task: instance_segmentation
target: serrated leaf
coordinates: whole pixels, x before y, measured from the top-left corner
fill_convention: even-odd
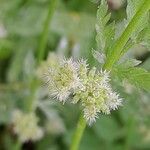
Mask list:
[[[127,77],[129,81],[130,82],[138,86],[139,87],[140,87],[146,90],[150,91],[150,73],[145,70],[141,68],[134,68],[134,69],[132,68],[131,70],[131,68],[127,71],[129,71],[129,75],[128,73]]]
[[[143,2],[144,1],[138,0],[128,0],[127,3],[127,7],[126,12],[127,16],[126,25],[128,25],[128,24],[136,13],[138,9],[142,6]],[[140,31],[144,29],[147,25],[148,23],[148,18],[147,20],[148,16],[148,12],[144,17],[141,17],[139,26],[137,27],[135,32],[134,33],[131,37],[131,39],[136,39],[137,36]]]
[[[140,44],[144,46],[149,49],[150,47],[150,40],[149,35],[150,37],[149,31],[148,33],[150,23],[149,14],[150,13],[146,13],[143,17],[140,18],[138,26],[136,27],[134,32],[132,34],[130,38],[126,44],[125,45],[120,55],[121,56],[125,53],[131,48],[138,44]],[[142,7],[143,3],[143,1],[139,0],[128,0],[127,3],[126,13],[127,15],[127,19],[123,20],[120,24],[121,29],[122,27],[122,32],[117,35],[117,37],[123,33],[130,22],[131,20],[137,12],[140,7]],[[144,31],[148,30],[147,31],[147,32]]]
[[[97,12],[97,16],[96,31],[97,32],[96,39],[98,49],[102,51],[106,51],[105,52],[107,55],[107,51],[106,50],[111,46],[114,41],[115,31],[115,25],[114,23],[108,24],[108,23],[110,19],[111,15],[112,14],[108,13],[108,8],[107,1],[103,0],[102,0]]]
[[[136,86],[137,87],[141,88],[145,90],[150,91],[150,72],[149,72],[142,68],[134,67],[126,67],[121,66],[117,67],[115,71],[117,76],[122,80],[127,79],[129,83],[130,83]]]
[[[140,6],[141,8],[141,6],[143,3],[143,1],[139,0],[127,0],[127,5],[128,3],[126,11],[127,15],[127,20],[131,20],[133,16],[134,16],[137,11]]]

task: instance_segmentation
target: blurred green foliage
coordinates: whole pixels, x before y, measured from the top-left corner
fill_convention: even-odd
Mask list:
[[[34,91],[31,85],[32,80],[37,67],[36,62],[40,38],[43,30],[43,25],[47,15],[48,7],[50,0],[1,0],[0,3],[0,150],[10,150],[24,149],[28,150],[32,149],[41,150],[68,150],[71,141],[71,137],[76,126],[79,113],[79,108],[68,104],[64,106],[53,102],[45,93],[45,89],[41,85]],[[91,127],[87,127],[81,143],[80,150],[131,150],[150,150],[150,144],[150,93],[137,89],[125,80],[124,85],[120,85],[119,79],[114,78],[113,82],[114,88],[119,91],[124,99],[123,107],[109,116],[100,115],[100,116],[96,123]],[[72,56],[76,58],[82,57],[86,58],[91,66],[98,66],[98,62],[93,58],[91,50],[96,48],[95,34],[96,12],[99,1],[92,2],[92,0],[59,0],[58,4],[51,21],[48,34],[48,41],[46,45],[45,59],[50,51],[56,51],[67,56]],[[29,99],[31,94],[35,94],[34,98],[38,102],[36,112],[40,121],[40,126],[42,126],[44,130],[44,137],[40,140],[36,142],[31,141],[25,143],[21,143],[13,132],[11,122],[12,112],[18,108],[24,111],[29,104]],[[144,68],[150,71],[150,54],[148,49],[137,46],[129,51],[125,58],[140,58],[141,62],[140,67]],[[116,11],[110,6],[109,11],[112,11],[111,21],[116,20],[117,23],[125,17],[125,4],[122,5]],[[122,31],[121,27],[118,33]]]

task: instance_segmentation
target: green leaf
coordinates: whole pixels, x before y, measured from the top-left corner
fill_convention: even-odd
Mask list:
[[[136,44],[140,44],[141,43],[143,45],[148,48],[150,47],[149,44],[150,46],[150,28],[149,30],[150,22],[150,18],[149,13],[145,13],[147,14],[140,19],[141,21],[141,22],[137,28],[135,33],[132,35],[131,39],[135,40]],[[140,0],[128,0],[127,13],[127,22],[131,20],[133,16],[136,12],[139,7],[141,7],[142,3],[142,1]]]
[[[109,46],[109,51],[110,51],[108,55],[107,56],[106,62],[105,63],[103,67],[104,69],[111,70],[111,69],[116,62],[120,59],[120,55],[121,56],[125,53],[122,53],[127,51],[126,49],[124,52],[124,48],[129,40],[132,39],[132,40],[135,39],[131,37],[135,37],[132,35],[137,35],[137,33],[138,33],[144,28],[142,28],[144,25],[141,26],[141,23],[145,21],[141,19],[144,18],[148,13],[150,8],[150,4],[149,1],[145,0],[146,1],[142,0],[143,1],[142,5],[140,5],[139,9],[137,9],[135,14],[132,18],[131,20],[127,25],[127,26],[121,35],[114,44],[110,47]]]
[[[139,6],[140,8],[143,3],[143,1],[139,0],[127,0],[127,5],[128,3],[126,11],[127,15],[127,20],[131,20],[139,8]]]
[[[138,0],[128,0],[127,3],[128,4],[127,7],[126,11],[127,17],[126,23],[128,26],[128,24],[136,13],[141,6],[142,6],[143,2],[144,1]],[[136,38],[139,32],[145,28],[146,27],[148,23],[148,18],[147,20],[148,16],[148,13],[146,13],[145,16],[141,17],[140,20],[141,20],[139,25],[136,29],[136,31],[132,34],[131,38],[133,39],[137,39]]]
[[[108,12],[108,8],[107,1],[103,0],[102,0],[101,4],[98,9],[97,14],[96,33],[97,32],[96,38],[97,46],[99,50],[104,51],[107,53],[107,51],[106,50],[111,46],[114,41],[115,31],[115,26],[114,22],[109,24],[108,23],[110,19],[111,15],[110,13],[106,13]]]
[[[150,91],[150,72],[149,72],[142,68],[134,67],[129,67],[130,65],[122,67],[124,66],[122,65],[120,65],[116,67],[115,71],[116,75],[122,80],[125,79],[129,80],[127,81],[129,82],[137,87],[141,88],[145,90]]]

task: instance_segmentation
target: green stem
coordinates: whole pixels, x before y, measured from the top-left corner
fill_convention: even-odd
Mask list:
[[[13,147],[12,146],[12,150],[21,150],[22,144],[18,139],[17,140]]]
[[[86,122],[84,118],[83,119],[83,115],[81,115],[77,125],[77,128],[73,136],[71,145],[70,150],[78,150],[79,145],[83,134],[84,130],[86,126]]]
[[[37,63],[38,65],[43,58],[45,53],[45,50],[48,38],[48,32],[50,23],[56,7],[57,1],[58,0],[50,0],[50,3],[48,9],[48,13],[44,24],[43,29],[41,36],[41,38],[39,42],[39,46],[37,59]],[[31,94],[29,98],[28,97],[28,102],[26,107],[27,109],[27,111],[34,111],[36,109],[35,106],[35,100],[36,100],[35,96],[37,88],[39,85],[39,83],[37,79],[33,76],[30,84],[30,88]]]
[[[141,17],[142,17],[149,11],[150,7],[150,1],[148,0],[144,0],[143,3],[143,4],[139,9],[130,22],[125,30],[120,37],[116,42],[114,46],[110,49],[111,52],[107,59],[105,65],[104,63],[104,68],[108,70],[110,70],[115,62],[118,60],[121,55],[121,53],[125,45],[131,36],[132,34],[138,26],[141,21]]]
[[[38,57],[37,59],[38,63],[43,59],[44,55],[47,42],[48,38],[48,35],[49,31],[48,33],[50,23],[52,19],[52,17],[54,13],[55,7],[56,9],[57,0],[50,0],[50,2],[47,16],[44,24],[42,33],[39,45],[38,53]]]

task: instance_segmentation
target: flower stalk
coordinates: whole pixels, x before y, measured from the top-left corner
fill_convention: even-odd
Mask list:
[[[73,136],[73,138],[71,142],[71,145],[70,150],[78,150],[79,145],[82,137],[83,135],[83,133],[86,127],[86,121],[83,117],[83,115],[81,115],[79,119],[79,121],[77,125],[76,131]]]

